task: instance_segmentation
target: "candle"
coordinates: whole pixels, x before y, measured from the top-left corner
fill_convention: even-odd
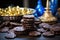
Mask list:
[[[28,0],[24,0],[24,4],[23,2],[24,7],[29,7],[28,2]]]

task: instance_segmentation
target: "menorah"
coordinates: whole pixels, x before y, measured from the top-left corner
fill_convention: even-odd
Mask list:
[[[57,18],[53,16],[51,10],[50,9],[50,5],[49,0],[47,0],[46,5],[46,7],[44,13],[40,18],[41,21],[44,22],[50,22],[48,23],[53,22],[54,24],[54,21],[57,21]]]
[[[43,15],[43,14],[45,10],[42,4],[42,0],[38,0],[37,3],[36,9],[37,13],[35,13],[35,16],[39,16],[38,17]],[[50,0],[50,7],[53,15],[55,15],[57,10],[57,8],[58,4],[57,6],[58,0]]]

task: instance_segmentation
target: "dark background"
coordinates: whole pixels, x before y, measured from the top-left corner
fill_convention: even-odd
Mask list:
[[[0,7],[3,8],[8,7],[10,5],[16,6],[19,5],[21,7],[23,7],[23,0],[0,0]],[[37,4],[37,0],[29,0],[29,7],[31,8],[35,8]],[[46,0],[42,0],[42,1],[44,8],[46,4]],[[60,0],[58,0],[58,9],[60,6],[59,3],[60,5]]]

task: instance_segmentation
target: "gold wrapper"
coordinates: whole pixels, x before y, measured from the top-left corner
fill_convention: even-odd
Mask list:
[[[9,6],[9,7],[4,9],[0,8],[0,16],[17,16],[24,15],[31,14],[35,12],[35,10],[30,8],[20,8],[19,6],[13,7]]]

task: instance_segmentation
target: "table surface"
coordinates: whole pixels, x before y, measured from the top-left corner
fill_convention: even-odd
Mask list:
[[[6,33],[0,33],[0,40],[60,40],[60,35],[57,35],[53,37],[45,37],[41,35],[40,37],[17,37],[13,39],[6,39],[5,37]],[[60,21],[58,21],[59,22],[60,24]]]
[[[27,37],[18,37],[20,38],[17,37],[13,39],[6,39],[5,37],[6,33],[0,33],[0,40],[60,40],[60,35],[57,35],[53,37],[45,37],[41,35],[40,37],[29,37],[31,38]]]

